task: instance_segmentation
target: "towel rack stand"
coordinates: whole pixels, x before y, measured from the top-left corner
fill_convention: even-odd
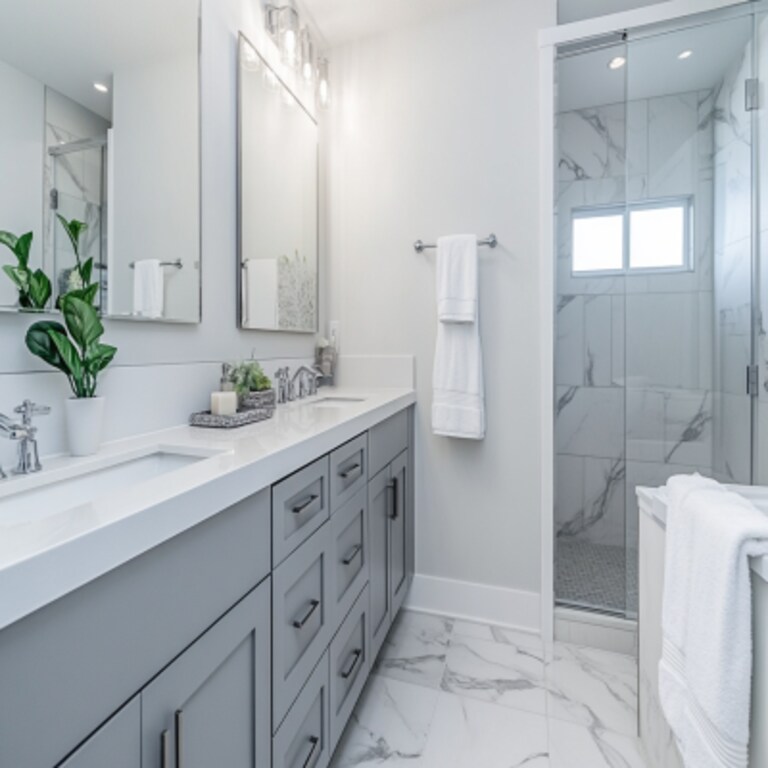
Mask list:
[[[491,233],[486,239],[478,240],[478,246],[487,246],[493,249],[497,247],[498,241],[495,234]],[[432,249],[437,247],[437,245],[425,243],[421,240],[417,240],[414,244],[414,248],[417,253],[421,253],[426,249]]]
[[[159,265],[162,267],[172,267],[178,269],[183,269],[183,264],[180,258],[173,261],[161,261]],[[134,261],[129,263],[129,268],[134,269],[137,262]]]

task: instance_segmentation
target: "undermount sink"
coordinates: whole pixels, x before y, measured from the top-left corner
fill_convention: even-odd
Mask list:
[[[330,407],[342,405],[350,403],[355,403],[364,402],[365,398],[356,397],[334,396],[326,396],[312,402],[311,405],[318,407]]]
[[[45,474],[26,476],[18,480],[39,479],[43,483],[14,493],[14,479],[6,481],[8,485],[0,484],[0,526],[21,524],[43,519],[106,496],[115,496],[142,483],[188,467],[218,454],[220,452],[186,452],[182,449],[160,448],[140,456],[133,455],[127,458],[115,457],[114,462],[106,466],[102,465],[60,478],[60,471],[52,471],[49,482],[45,482]]]

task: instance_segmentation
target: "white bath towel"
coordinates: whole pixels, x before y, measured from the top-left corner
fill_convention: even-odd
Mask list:
[[[752,606],[749,556],[768,554],[768,518],[742,497],[732,493],[714,481],[695,475],[673,477],[667,482],[668,500],[664,593],[662,615],[663,645],[659,673],[660,697],[664,713],[674,733],[687,768],[747,768],[748,754],[752,658]]]
[[[136,316],[151,318],[159,318],[163,316],[164,308],[164,276],[160,261],[156,259],[137,260],[134,265],[133,288],[133,311]]]
[[[455,238],[440,238],[438,245],[437,288],[439,317],[433,375],[432,427],[435,434],[450,437],[480,440],[485,437],[485,414],[482,351],[479,326],[477,280],[477,248],[475,236],[459,236]],[[461,273],[467,276],[469,290],[464,290],[454,278]],[[443,289],[450,283],[457,283],[452,296],[446,294]],[[459,252],[467,264],[461,267],[455,263]],[[452,272],[448,278],[445,272]]]
[[[278,328],[278,262],[276,258],[250,259],[244,263],[243,304],[245,311],[244,325],[249,328],[272,329]]]
[[[477,237],[473,235],[456,235],[438,238],[436,268],[438,317],[441,322],[474,323],[477,317],[478,305],[478,276]]]

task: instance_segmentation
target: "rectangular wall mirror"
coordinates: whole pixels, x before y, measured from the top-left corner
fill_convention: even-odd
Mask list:
[[[239,49],[239,303],[239,320],[241,328],[314,333],[317,329],[318,282],[318,130],[315,120],[299,99],[282,81],[248,40],[241,34]]]
[[[100,283],[95,302],[108,317],[140,320],[197,323],[201,315],[199,137],[199,0],[136,0],[122,4],[69,0],[65,5],[55,0],[0,1],[0,102],[4,106],[0,130],[0,230],[16,237],[32,232],[27,271],[13,248],[0,245],[0,309],[7,311],[54,311],[58,295],[81,286],[72,239],[59,217],[84,223],[77,241],[81,264],[93,258],[92,282]],[[40,269],[52,288],[47,298],[33,277],[32,297],[24,284]],[[16,251],[26,249],[26,238]]]

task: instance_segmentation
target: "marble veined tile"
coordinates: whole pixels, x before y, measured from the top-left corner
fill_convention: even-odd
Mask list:
[[[526,648],[535,649],[541,651],[543,644],[541,638],[538,633],[486,624],[460,620],[455,620],[453,630],[453,638],[471,638],[489,641]]]
[[[498,706],[469,698],[442,693],[438,701],[425,750],[417,765],[422,768],[550,768],[547,719],[538,715]]]
[[[594,728],[588,728],[570,723],[551,719],[549,723],[550,768],[648,768],[639,739]]]
[[[547,665],[548,699],[548,715],[553,718],[574,722],[593,730],[607,730],[635,737],[637,729],[637,673],[636,660],[632,657],[594,649],[563,644],[555,644],[554,659]]]
[[[400,615],[385,641],[376,666],[376,672],[388,677],[438,689],[442,678],[453,624],[453,620],[437,616],[404,611]]]
[[[441,685],[443,691],[540,714],[546,714],[546,697],[543,650],[462,637],[454,637],[448,651],[446,666]]]
[[[369,680],[338,746],[331,764],[332,768],[355,768],[367,766],[419,766],[423,764],[421,758],[426,745],[439,695],[438,691],[374,675]]]

